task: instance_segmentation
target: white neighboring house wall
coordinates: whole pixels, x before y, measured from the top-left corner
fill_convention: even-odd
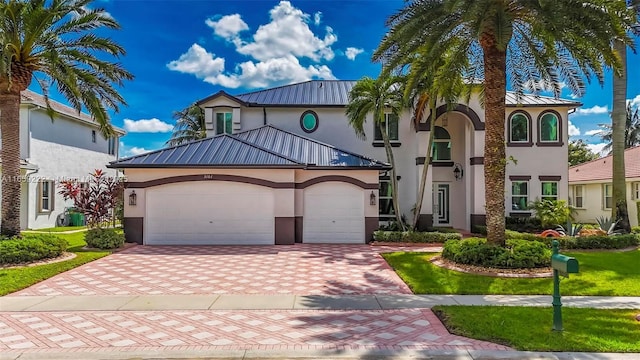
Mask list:
[[[37,167],[37,171],[26,170],[27,177],[23,191],[21,223],[22,228],[36,229],[56,226],[56,220],[59,214],[63,213],[67,207],[73,206],[72,201],[64,201],[63,197],[58,193],[60,182],[65,179],[88,179],[90,173],[97,169],[101,169],[111,176],[116,176],[116,171],[105,168],[109,162],[117,159],[119,139],[112,140],[113,149],[109,146],[109,141],[102,136],[97,125],[82,119],[56,113],[53,122],[43,107],[30,104],[23,104],[21,110],[21,152],[24,159],[33,166]],[[38,184],[40,180],[54,180],[54,192],[53,207],[52,211],[40,211],[40,200]],[[119,137],[123,135],[124,131],[117,129]],[[80,116],[86,117],[86,113]]]
[[[580,223],[597,223],[597,218],[611,218],[612,209],[605,206],[605,185],[612,185],[611,179],[604,181],[578,182],[569,185],[569,191],[571,203],[576,209],[575,214],[575,222]],[[639,226],[637,204],[640,200],[636,193],[636,186],[640,187],[640,178],[627,178],[626,182],[627,190],[627,205],[629,213],[629,219],[632,227]],[[582,187],[582,192],[583,198],[581,207],[576,207],[576,187]]]
[[[233,112],[233,133],[256,128],[267,124],[381,161],[387,161],[386,153],[380,142],[374,146],[374,125],[370,113],[364,127],[367,140],[359,139],[348,123],[344,106],[315,107],[293,106],[247,106],[231,97],[223,95],[208,100],[200,105],[205,111],[207,136],[215,136],[216,112]],[[528,176],[529,203],[541,196],[541,179],[557,178],[557,197],[561,200],[568,200],[568,171],[567,167],[568,145],[568,107],[512,106],[506,109],[506,138],[508,138],[510,113],[517,110],[528,113],[531,120],[530,134],[531,146],[525,147],[507,146],[507,158],[512,157],[518,163],[508,162],[506,171],[505,192],[505,208],[507,217],[511,214],[511,185],[510,176]],[[484,130],[476,130],[470,118],[463,113],[454,111],[448,114],[446,130],[450,133],[452,142],[452,162],[461,165],[463,172],[463,179],[455,180],[452,167],[430,167],[421,214],[429,215],[433,213],[432,187],[434,182],[449,184],[451,220],[448,226],[471,230],[471,216],[485,214],[484,166],[481,162],[484,155]],[[417,164],[419,158],[425,157],[429,131],[415,131],[411,121],[411,110],[405,110],[399,119],[399,140],[393,149],[399,181],[399,193],[400,211],[411,223],[423,165]],[[540,146],[536,144],[538,137],[538,115],[551,110],[560,114],[561,129],[558,146]],[[300,119],[303,113],[310,110],[317,114],[319,125],[315,131],[308,133],[301,128]],[[475,95],[467,106],[484,122],[484,110]],[[436,120],[436,126],[443,126],[442,115]],[[530,210],[512,215],[532,215]]]

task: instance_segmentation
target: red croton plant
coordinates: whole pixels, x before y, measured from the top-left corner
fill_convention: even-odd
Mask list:
[[[65,200],[72,200],[76,209],[84,214],[89,228],[100,228],[102,224],[106,223],[113,212],[122,196],[123,190],[123,186],[122,182],[115,178],[106,176],[103,170],[96,169],[91,175],[86,187],[82,187],[80,181],[76,180],[61,181],[59,194],[63,196]]]

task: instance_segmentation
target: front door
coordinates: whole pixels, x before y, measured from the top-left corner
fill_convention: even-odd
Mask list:
[[[450,184],[446,183],[434,183],[433,188],[434,220],[434,226],[450,226],[450,195],[449,197],[450,189]]]

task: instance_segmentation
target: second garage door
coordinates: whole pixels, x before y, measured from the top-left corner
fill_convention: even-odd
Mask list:
[[[164,185],[146,190],[146,212],[144,228],[145,245],[253,245],[274,244],[274,195],[272,189],[256,185],[230,182],[214,181],[210,182],[187,182]]]
[[[365,243],[364,205],[364,197],[362,189],[354,185],[340,182],[326,182],[314,185],[304,190],[303,239],[303,243]]]

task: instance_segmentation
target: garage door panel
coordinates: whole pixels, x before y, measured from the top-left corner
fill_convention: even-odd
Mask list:
[[[310,243],[365,243],[364,226],[364,201],[362,189],[351,184],[336,182],[328,182],[314,185],[306,189],[304,193],[303,236],[303,242]]]
[[[186,183],[170,184],[146,190],[146,201],[145,244],[172,244],[215,245],[254,244],[274,244],[274,201],[272,189],[255,185],[227,182],[194,182]]]

